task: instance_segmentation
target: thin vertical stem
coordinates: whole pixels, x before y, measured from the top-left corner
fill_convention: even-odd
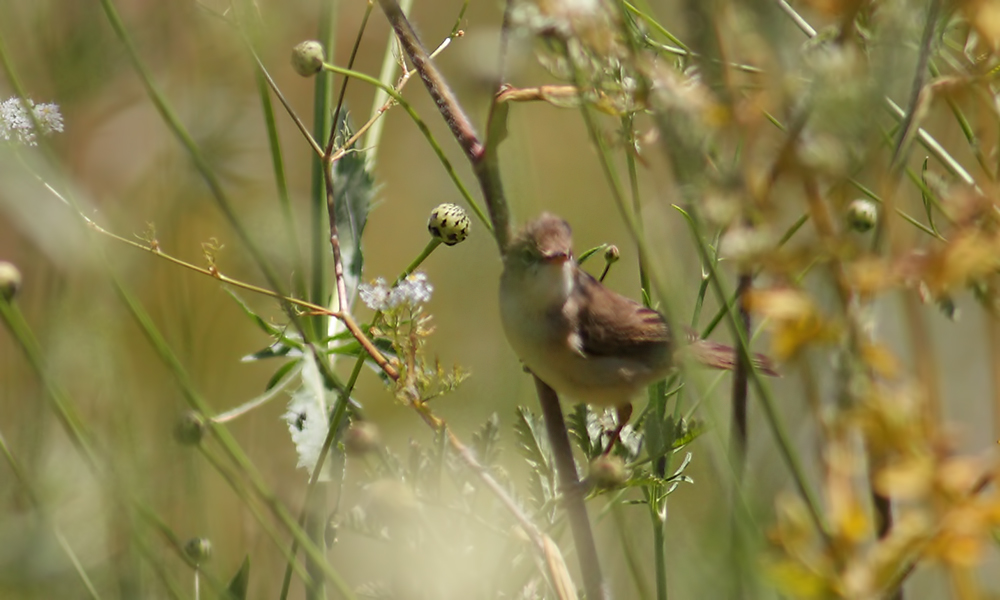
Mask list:
[[[747,445],[747,424],[748,378],[749,365],[744,354],[740,353],[737,357],[733,378],[731,410],[732,408],[732,423],[730,453],[737,476],[742,479],[745,468]],[[746,304],[747,295],[752,285],[752,274],[744,273],[739,275],[736,293],[738,297],[738,321],[743,335],[746,339],[750,340],[750,317]]]
[[[510,216],[500,177],[496,145],[500,140],[493,140],[489,148],[482,142],[462,108],[395,0],[379,0],[380,5],[422,81],[470,163],[479,182],[489,213],[494,235],[501,254],[505,252],[511,235]],[[497,130],[498,124],[493,122],[494,117],[491,113],[491,132]]]
[[[738,353],[733,375],[731,401],[730,459],[736,480],[731,490],[730,513],[730,549],[734,573],[735,597],[742,598],[745,594],[740,523],[739,494],[744,479],[748,444],[748,429],[749,363],[747,354]],[[750,317],[746,300],[752,285],[753,277],[748,271],[739,274],[736,293],[738,300],[737,323],[744,339],[750,340]]]
[[[328,166],[321,157],[313,157],[311,183],[311,201],[310,222],[312,229],[310,243],[311,247],[312,275],[310,300],[315,303],[326,306],[329,299],[327,268],[327,246],[328,240],[327,221],[324,217],[327,208],[326,201],[325,171]],[[333,94],[333,75],[325,70],[316,74],[313,104],[313,137],[318,144],[325,147],[325,137],[331,126],[331,113]],[[318,40],[330,51],[335,48],[336,12],[337,0],[321,0],[320,6]],[[325,337],[327,317],[318,316],[313,318],[313,333],[318,338]]]
[[[591,526],[583,499],[583,488],[578,476],[563,415],[556,392],[535,376],[535,383],[555,461],[563,498],[578,555],[587,598],[597,600],[607,598]]]

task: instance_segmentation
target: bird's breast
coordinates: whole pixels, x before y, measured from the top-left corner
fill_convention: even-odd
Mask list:
[[[508,342],[528,369],[562,396],[593,405],[617,406],[625,403],[650,381],[650,375],[634,361],[611,357],[589,357],[582,352],[577,312],[570,293],[565,293],[559,277],[550,277],[544,282],[516,280],[512,274],[505,272],[500,288],[501,319]]]

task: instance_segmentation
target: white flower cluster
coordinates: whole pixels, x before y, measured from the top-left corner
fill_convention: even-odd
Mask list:
[[[47,103],[35,104],[30,98],[25,103],[15,96],[0,103],[0,140],[9,141],[25,145],[33,146],[37,144],[36,138],[39,133],[45,135],[63,131],[63,120],[57,104]],[[30,117],[29,110],[34,114],[34,120]],[[34,128],[37,122],[38,129]]]
[[[371,284],[360,284],[359,291],[362,300],[370,309],[383,311],[406,304],[415,306],[429,301],[433,288],[424,272],[412,273],[394,287],[389,288],[384,278],[378,278]]]

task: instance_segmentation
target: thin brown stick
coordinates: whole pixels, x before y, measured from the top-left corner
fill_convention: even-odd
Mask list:
[[[555,461],[565,508],[570,524],[578,554],[587,598],[592,599],[606,599],[607,595],[604,585],[592,530],[584,502],[584,489],[579,479],[558,396],[555,391],[536,376],[534,380]]]
[[[395,0],[379,0],[380,5],[400,41],[403,48],[425,85],[436,105],[473,168],[480,185],[494,228],[494,235],[501,253],[505,251],[511,234],[509,212],[503,190],[496,158],[495,147],[489,148],[483,143],[463,110]],[[491,131],[495,124],[491,122]]]
[[[332,165],[327,158],[323,160],[324,170],[324,179],[330,236],[329,240],[332,253],[337,299],[337,310],[344,314],[348,314],[350,307],[347,294],[336,213],[335,194]]]
[[[433,63],[429,55],[395,0],[379,0],[380,5],[396,33],[404,50],[424,82],[431,96],[466,155],[471,162],[478,162],[481,158],[484,148],[471,122],[459,105],[457,100],[444,79]]]
[[[165,253],[154,240],[148,246],[122,237],[107,230],[86,217],[81,215],[92,229],[114,240],[153,254],[177,265],[218,280],[231,286],[274,298],[290,305],[294,305],[308,310],[310,314],[329,316],[341,320],[352,335],[380,368],[390,377],[394,379],[398,376],[398,371],[368,338],[350,315],[340,311],[333,311],[327,308],[307,301],[284,295],[269,289],[253,285],[224,275],[214,266],[206,268],[200,267]]]
[[[360,127],[342,144],[340,148],[333,152],[330,158],[330,162],[336,162],[341,158],[348,153],[350,148],[390,109],[397,104],[397,100],[391,97],[377,109],[369,120]],[[402,91],[412,76],[417,73],[415,69],[410,69],[401,75],[393,89],[398,93]],[[448,37],[430,54],[432,58],[437,56],[446,48],[450,45],[452,38]]]
[[[732,423],[730,451],[730,456],[737,474],[741,479],[745,468],[747,445],[747,427],[748,373],[750,366],[743,353],[738,353],[735,367],[733,373],[731,410],[732,410]],[[752,274],[744,273],[739,276],[737,291],[739,302],[739,316],[740,326],[744,337],[749,340],[751,336],[750,325],[750,315],[747,309],[746,297],[752,287]]]

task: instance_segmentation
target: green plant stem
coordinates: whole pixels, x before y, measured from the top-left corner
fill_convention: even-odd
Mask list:
[[[322,157],[313,157],[311,165],[310,215],[311,233],[310,239],[312,271],[310,301],[325,306],[330,299],[330,290],[327,264],[328,242],[327,220],[324,216],[327,211],[326,192],[326,182],[329,165]],[[312,136],[320,146],[325,146],[324,137],[332,128],[333,77],[329,73],[322,71],[316,74],[313,97],[313,119]],[[336,30],[337,14],[335,8],[339,0],[320,0],[319,5],[317,40],[331,52],[336,48]],[[327,319],[320,315],[311,321],[314,336],[319,340],[327,335]],[[338,298],[338,302],[343,302],[343,298]]]
[[[666,600],[668,595],[666,568],[666,512],[668,497],[664,492],[666,487],[656,482],[647,491],[647,504],[653,531],[655,581],[657,600]],[[635,143],[633,115],[621,119],[629,144],[629,149],[625,154],[633,211],[637,223],[642,223],[642,207],[636,162],[634,152]],[[658,382],[648,387],[647,393],[649,402],[647,408],[652,407],[654,411],[654,417],[661,423],[665,421],[667,396],[664,382]],[[643,253],[640,247],[637,253],[641,298],[646,308],[651,306],[652,291],[648,271]],[[653,471],[660,479],[664,478],[673,453],[667,448],[663,456],[657,458]],[[676,401],[675,408],[680,407],[680,402]],[[640,595],[646,596],[641,588]]]
[[[665,505],[666,497],[662,495],[663,486],[655,483],[650,490],[650,513],[652,521],[657,600],[667,600],[668,596],[666,569],[666,531]]]
[[[435,250],[442,244],[441,240],[432,237],[427,244],[417,257],[413,260],[395,280],[393,286],[398,285],[404,279],[414,272],[430,255]]]
[[[265,123],[280,208],[282,215],[286,238],[285,244],[292,249],[294,286],[295,295],[301,298],[306,298],[307,286],[304,273],[305,265],[301,247],[298,242],[297,230],[288,187],[283,158],[274,111],[264,73],[258,70],[255,75]]]

